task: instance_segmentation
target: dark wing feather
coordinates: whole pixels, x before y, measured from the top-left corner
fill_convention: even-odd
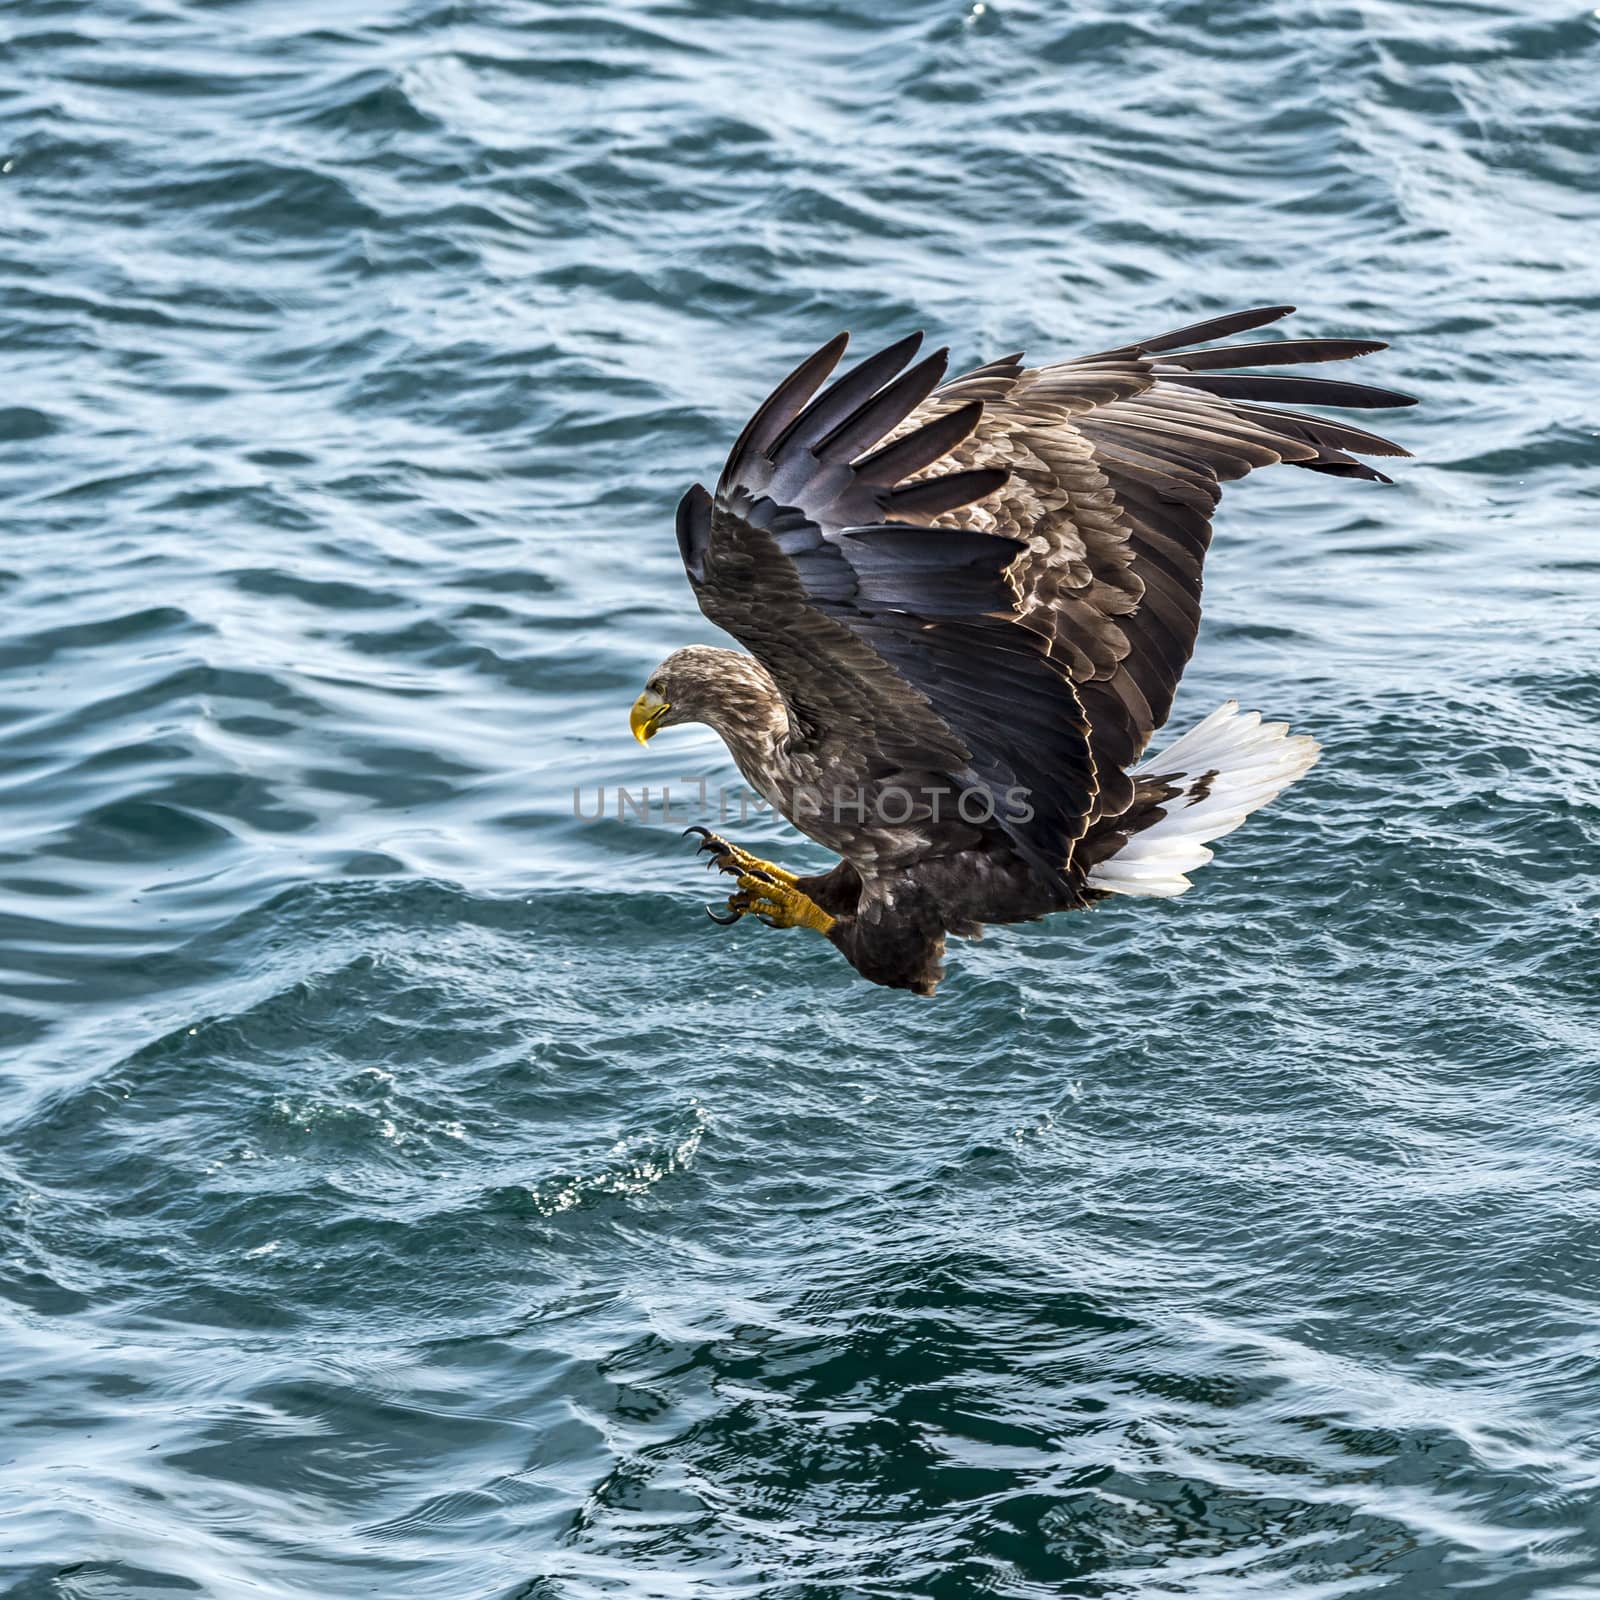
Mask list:
[[[1125,773],[1166,718],[1198,630],[1202,569],[1222,483],[1277,461],[1336,476],[1390,481],[1355,455],[1405,456],[1403,448],[1349,424],[1280,408],[1282,401],[1367,408],[1409,405],[1412,397],[1369,386],[1238,370],[1265,364],[1298,365],[1350,358],[1385,348],[1378,341],[1293,339],[1185,351],[1183,346],[1237,334],[1277,320],[1293,308],[1269,307],[1230,314],[1064,363],[1027,370],[1019,357],[988,364],[945,385],[909,421],[918,426],[982,397],[984,417],[954,455],[967,468],[1009,465],[1012,479],[997,499],[941,518],[1030,542],[1015,568],[1024,618],[1046,636],[1069,669],[1089,723],[1098,782],[1097,815],[1116,814],[1133,798]]]
[[[1377,408],[1404,407],[1416,404],[1415,397],[1369,386],[1331,380],[1311,379],[1273,375],[1232,373],[1221,375],[1209,373],[1194,374],[1185,369],[1185,375],[1171,374],[1170,379],[1187,389],[1235,399],[1296,402],[1317,405]]]
[[[1311,364],[1355,358],[1382,351],[1388,347],[1383,341],[1336,339],[1305,339],[1254,342],[1238,346],[1224,346],[1172,355],[1156,365],[1157,372],[1170,365],[1192,372],[1268,365]]]
[[[841,780],[865,782],[907,767],[946,773],[959,784],[983,786],[995,799],[996,819],[1042,876],[1060,877],[1091,813],[1096,784],[1085,721],[1071,681],[1041,633],[1019,624],[1012,568],[1023,546],[987,532],[927,527],[927,521],[994,494],[1010,476],[1004,465],[991,464],[902,484],[905,473],[931,468],[965,440],[983,416],[982,396],[971,397],[877,449],[929,397],[945,371],[944,351],[906,368],[919,343],[908,339],[868,358],[816,396],[844,348],[840,338],[803,363],[757,411],[730,455],[714,497],[692,488],[679,510],[679,545],[701,609],[766,665],[786,699],[797,734]],[[1008,795],[1026,790],[1033,815],[1017,814]]]

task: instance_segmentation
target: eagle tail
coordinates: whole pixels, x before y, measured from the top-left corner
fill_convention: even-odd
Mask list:
[[[1146,804],[1134,803],[1145,814],[1114,854],[1096,864],[1087,875],[1087,886],[1111,893],[1160,897],[1180,895],[1191,886],[1187,873],[1213,859],[1206,844],[1230,832],[1310,769],[1320,754],[1320,746],[1307,735],[1291,736],[1285,722],[1263,723],[1258,712],[1241,713],[1237,701],[1229,701],[1131,774]]]

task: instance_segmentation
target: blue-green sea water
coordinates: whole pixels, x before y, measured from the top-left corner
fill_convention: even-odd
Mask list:
[[[1600,23],[1586,3],[945,0],[5,0],[0,34],[0,1585],[17,1598],[848,1600],[887,1597],[1596,1600],[1600,1583]],[[674,550],[670,513],[777,375],[843,325],[870,344],[922,326],[965,361],[1090,350],[1226,309],[1297,302],[1292,332],[1392,339],[1354,374],[1422,397],[1384,424],[1416,453],[1392,488],[1275,470],[1228,491],[1179,728],[1234,695],[1324,742],[1322,765],[1227,842],[1181,902],[1124,902],[958,947],[937,1001],[871,988],[811,935],[706,923],[713,886],[670,821],[615,811],[615,791],[735,778],[705,729],[631,742],[626,709],[661,654],[705,637]],[[726,830],[796,866],[822,858],[769,819]]]

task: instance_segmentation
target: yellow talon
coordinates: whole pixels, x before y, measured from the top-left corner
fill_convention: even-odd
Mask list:
[[[685,831],[700,836],[699,851],[710,854],[710,865],[736,876],[737,890],[727,901],[728,915],[722,916],[706,908],[713,920],[726,925],[752,913],[771,926],[780,928],[805,927],[826,935],[834,926],[836,920],[796,887],[797,875],[751,854],[698,824]]]
[[[836,921],[807,896],[794,888],[792,875],[787,875],[789,882],[776,882],[755,873],[744,873],[737,879],[738,890],[728,901],[729,909],[738,915],[755,914],[770,926],[779,928],[806,927],[826,936]]]
[[[740,847],[729,845],[726,852],[742,874],[757,872],[764,874],[784,885],[793,885],[797,880],[797,875],[773,863],[754,856]]]
[[[797,875],[773,863],[755,856],[741,847],[730,843],[717,834],[700,827],[693,827],[685,831],[701,835],[701,842],[697,849],[712,855],[712,863],[721,870],[735,875],[756,872],[763,873],[783,884],[791,885],[797,881]]]

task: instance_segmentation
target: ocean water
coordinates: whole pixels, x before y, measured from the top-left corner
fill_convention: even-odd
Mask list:
[[[576,0],[8,0],[0,14],[0,1012],[0,1585],[17,1598],[865,1600],[869,1597],[1594,1600],[1600,1593],[1600,415],[1600,14],[1570,3],[944,0]],[[704,729],[632,744],[626,708],[662,653],[713,633],[693,609],[670,532],[676,495],[715,472],[747,409],[796,358],[844,325],[869,342],[922,326],[971,363],[1023,346],[1042,359],[1277,300],[1300,305],[1293,331],[1392,339],[1358,374],[1423,399],[1382,423],[1416,453],[1391,488],[1276,470],[1229,489],[1209,570],[1206,620],[1174,726],[1235,695],[1323,741],[1322,765],[1223,846],[1183,901],[1124,903],[958,946],[936,1002],[870,988],[810,935],[706,923],[713,888],[657,802],[735,775]],[[822,859],[785,828],[733,818],[725,831],[794,865]]]

